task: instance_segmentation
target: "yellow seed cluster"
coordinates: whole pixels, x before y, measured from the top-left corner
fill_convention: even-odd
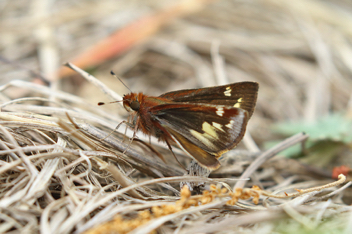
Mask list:
[[[253,186],[251,189],[247,188],[244,189],[240,188],[235,189],[235,192],[229,192],[228,194],[231,198],[232,199],[227,202],[227,205],[232,205],[236,204],[239,199],[244,200],[246,200],[250,198],[253,198],[253,202],[254,204],[258,204],[260,195],[260,188],[257,186]]]
[[[181,199],[172,204],[159,206],[155,206],[150,209],[140,211],[135,219],[123,219],[120,215],[116,216],[114,220],[110,222],[101,225],[86,232],[85,234],[122,233],[127,233],[140,226],[155,218],[175,213],[193,206],[203,205],[212,202],[216,198],[223,198],[230,197],[231,199],[225,204],[230,205],[234,205],[240,199],[244,200],[252,197],[255,204],[258,204],[259,200],[260,192],[260,187],[254,186],[250,189],[237,189],[233,192],[228,191],[226,188],[221,188],[214,185],[210,185],[210,190],[205,190],[202,195],[191,196],[191,192],[187,186],[184,186],[181,190]]]

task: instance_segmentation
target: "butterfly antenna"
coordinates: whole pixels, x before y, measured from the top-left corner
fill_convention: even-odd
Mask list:
[[[118,79],[128,90],[132,93],[131,89],[125,84],[124,83],[113,71],[110,71],[111,75]]]
[[[104,103],[106,102],[98,102],[98,106],[100,106],[108,104],[113,104],[114,103],[121,102],[124,100],[118,100],[120,101],[115,101]]]

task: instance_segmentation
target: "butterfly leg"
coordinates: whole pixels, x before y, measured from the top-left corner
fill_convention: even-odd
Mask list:
[[[167,139],[165,139],[165,141],[169,149],[176,160],[181,167],[185,170],[187,169],[180,163],[180,162],[172,150],[172,148]]]
[[[134,141],[139,143],[145,146],[158,157],[166,164],[166,161],[162,154],[160,154],[157,150],[152,147],[151,143],[149,143],[149,144],[137,138],[135,138]]]
[[[107,138],[112,135],[113,132],[117,131],[117,130],[122,124],[126,124],[125,125],[130,127],[133,128],[134,126],[130,123],[129,122],[124,120],[125,121],[121,121],[114,129],[114,130],[111,131],[108,135],[101,139],[101,141],[105,140]]]
[[[127,147],[124,151],[123,154],[129,149],[133,141],[133,140],[138,138],[136,134],[138,129],[138,125],[140,120],[138,118],[135,125],[134,125],[128,122],[129,123],[125,125],[127,126],[134,129],[133,135],[131,139],[130,137],[129,143]],[[127,131],[127,128],[126,129]]]
[[[122,142],[123,140],[123,143],[126,137],[128,127],[131,127],[129,128],[134,129],[133,123],[132,125],[131,123],[130,119],[131,121],[131,116],[129,116],[127,120],[127,124],[126,122],[125,127],[126,125],[124,135]]]

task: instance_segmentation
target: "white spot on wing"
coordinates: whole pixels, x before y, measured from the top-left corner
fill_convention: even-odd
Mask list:
[[[225,92],[224,90],[224,95],[227,96],[231,96],[232,89],[230,88],[232,87],[228,87],[227,87]]]
[[[240,110],[239,115],[232,117],[229,123],[226,125],[224,125],[232,130],[233,137],[238,137],[238,136],[242,130],[243,126],[244,128],[243,124],[244,118],[245,116],[243,111],[241,111]]]
[[[212,125],[219,130],[225,132],[222,128],[223,125],[220,124],[215,122],[212,122]]]
[[[217,108],[216,114],[219,116],[223,116],[224,112],[224,111],[223,107],[218,107],[220,108]]]
[[[234,105],[234,107],[239,108],[240,108],[241,102],[242,102],[242,98],[240,98],[236,101],[238,102]]]
[[[234,120],[230,120],[229,124],[225,125],[226,127],[231,129],[232,128],[234,124]]]

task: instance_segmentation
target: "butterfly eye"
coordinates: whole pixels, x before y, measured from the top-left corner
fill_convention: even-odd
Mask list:
[[[130,104],[131,109],[135,111],[138,111],[140,107],[140,103],[137,101],[132,101]]]

